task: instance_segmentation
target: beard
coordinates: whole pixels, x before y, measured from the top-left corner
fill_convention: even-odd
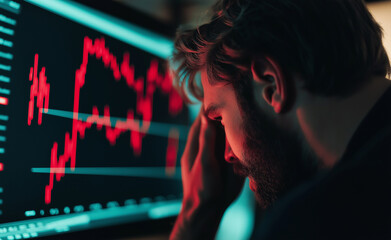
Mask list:
[[[266,208],[272,205],[277,199],[302,182],[311,178],[317,172],[319,168],[317,159],[314,154],[309,148],[305,148],[298,136],[279,127],[264,113],[259,109],[255,103],[252,91],[251,82],[243,83],[236,87],[236,93],[243,120],[243,128],[245,136],[243,162],[243,164],[235,164],[234,171],[243,176],[248,176],[256,185],[255,194],[257,201],[262,208]]]

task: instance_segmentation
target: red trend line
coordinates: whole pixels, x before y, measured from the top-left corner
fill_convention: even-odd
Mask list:
[[[8,105],[9,102],[8,98],[4,97],[0,97],[0,105]]]
[[[91,128],[95,123],[97,130],[102,130],[103,126],[105,127],[106,138],[111,145],[115,145],[117,139],[125,132],[130,131],[130,145],[133,149],[135,155],[140,155],[142,147],[142,140],[149,128],[152,119],[153,101],[153,96],[158,87],[161,92],[169,96],[169,101],[168,112],[172,115],[178,114],[182,109],[183,103],[179,95],[172,86],[172,82],[168,71],[163,75],[158,72],[158,60],[152,60],[146,74],[146,82],[143,77],[134,78],[134,66],[129,63],[129,53],[124,53],[122,63],[119,64],[116,57],[109,50],[105,45],[105,41],[103,38],[92,41],[89,37],[84,37],[83,59],[80,68],[75,71],[75,81],[72,132],[65,132],[65,138],[63,154],[58,157],[58,143],[54,142],[51,152],[50,173],[49,183],[45,188],[45,203],[50,205],[55,175],[56,181],[60,181],[65,174],[64,170],[67,162],[70,161],[70,168],[74,171],[76,164],[76,153],[78,136],[82,139],[85,137],[85,130]],[[92,115],[84,122],[78,119],[81,88],[84,86],[89,56],[93,56],[104,63],[104,66],[112,71],[115,80],[119,81],[123,78],[128,86],[136,92],[136,111],[128,110],[126,121],[117,120],[112,128],[109,105],[104,107],[103,117],[100,116],[97,105],[92,107]],[[179,133],[173,130],[169,133],[167,152],[167,167],[175,166],[178,144]],[[135,113],[141,116],[141,121],[134,120]],[[47,91],[45,106],[47,108],[49,91]],[[44,67],[41,72],[40,77],[44,75]],[[33,68],[36,69],[37,60]]]
[[[42,68],[39,74],[39,79],[37,75],[38,73],[38,54],[35,54],[34,61],[34,66],[30,68],[29,80],[33,82],[30,88],[30,96],[28,112],[28,125],[31,125],[31,120],[33,119],[35,98],[37,98],[36,105],[38,109],[38,125],[41,125],[42,121],[42,112],[40,109],[44,108],[46,112],[47,111],[49,103],[50,84],[46,83],[47,78],[45,75],[45,67]]]

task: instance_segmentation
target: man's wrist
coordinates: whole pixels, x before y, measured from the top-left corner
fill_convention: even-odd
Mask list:
[[[200,205],[189,207],[185,205],[189,203],[184,202],[182,208],[181,213],[179,214],[170,237],[171,240],[188,239],[213,239],[215,235],[225,210],[223,207],[216,202],[204,203]]]

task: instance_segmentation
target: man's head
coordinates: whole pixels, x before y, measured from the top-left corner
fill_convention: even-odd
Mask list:
[[[197,97],[202,100],[208,117],[222,122],[225,128],[227,141],[232,149],[226,156],[226,160],[233,163],[238,173],[248,175],[253,189],[264,206],[270,205],[278,196],[301,180],[307,178],[319,167],[313,153],[304,145],[302,139],[291,130],[285,118],[291,112],[296,100],[299,88],[316,95],[344,97],[353,93],[364,84],[370,75],[386,75],[389,71],[389,62],[381,41],[382,35],[381,30],[360,0],[224,0],[215,5],[215,14],[211,22],[196,29],[180,32],[177,38],[174,59],[181,63],[176,84],[180,87],[187,88]],[[195,75],[201,71],[202,90],[196,86]]]

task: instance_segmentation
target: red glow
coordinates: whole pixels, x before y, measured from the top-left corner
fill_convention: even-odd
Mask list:
[[[38,54],[35,54],[34,61],[34,66],[30,68],[29,80],[33,82],[30,88],[30,96],[28,112],[28,125],[31,125],[31,120],[33,119],[35,98],[37,98],[36,106],[38,109],[38,125],[41,125],[42,121],[42,112],[39,110],[43,108],[48,109],[49,102],[50,84],[46,83],[47,78],[45,75],[45,67],[42,68],[39,74],[39,79],[37,75],[38,73]]]
[[[0,97],[0,105],[8,105],[8,98],[2,97]]]
[[[4,164],[2,163],[0,163],[0,171],[3,171],[4,169]]]
[[[97,130],[101,131],[104,125],[105,129],[105,136],[111,145],[115,145],[117,140],[121,134],[130,131],[130,144],[136,156],[141,155],[142,145],[142,140],[149,128],[152,119],[153,101],[153,95],[158,87],[163,94],[167,94],[169,98],[168,112],[172,115],[178,114],[182,109],[183,103],[180,97],[172,86],[170,75],[167,73],[163,75],[158,72],[158,60],[152,60],[147,71],[146,84],[143,77],[134,78],[134,66],[129,64],[129,53],[124,53],[122,63],[118,64],[117,57],[113,55],[105,45],[105,40],[102,38],[93,40],[88,37],[84,37],[83,59],[80,68],[76,70],[75,77],[74,99],[73,112],[73,120],[71,133],[66,132],[63,150],[63,154],[58,156],[58,143],[54,142],[51,152],[50,171],[49,183],[45,188],[45,204],[51,203],[51,195],[53,188],[55,175],[57,182],[66,174],[62,171],[54,168],[64,169],[67,162],[70,161],[70,167],[73,171],[76,166],[76,153],[78,137],[84,139],[86,129],[90,129],[94,123]],[[128,110],[126,121],[117,120],[114,127],[111,127],[110,112],[109,106],[105,106],[103,110],[103,118],[99,114],[98,106],[92,106],[92,115],[84,122],[79,120],[78,116],[80,101],[80,92],[85,83],[85,75],[86,75],[89,56],[93,56],[104,63],[104,66],[112,71],[115,80],[119,81],[123,78],[130,89],[133,89],[136,93],[136,110]],[[36,80],[36,71],[38,63],[38,55],[35,55],[35,59],[34,68],[30,68],[30,79],[34,79],[31,89],[31,93],[29,107],[29,125],[33,117],[34,97],[37,96],[37,107],[40,109],[43,105],[43,99],[45,99],[45,109],[48,109],[49,84],[46,84],[45,70],[44,66],[40,72],[39,86],[38,92],[38,80]],[[168,139],[167,156],[167,167],[175,166],[178,144],[179,133],[171,131]],[[134,120],[135,113],[143,117],[139,120]],[[42,118],[40,113],[37,124],[41,124]]]

